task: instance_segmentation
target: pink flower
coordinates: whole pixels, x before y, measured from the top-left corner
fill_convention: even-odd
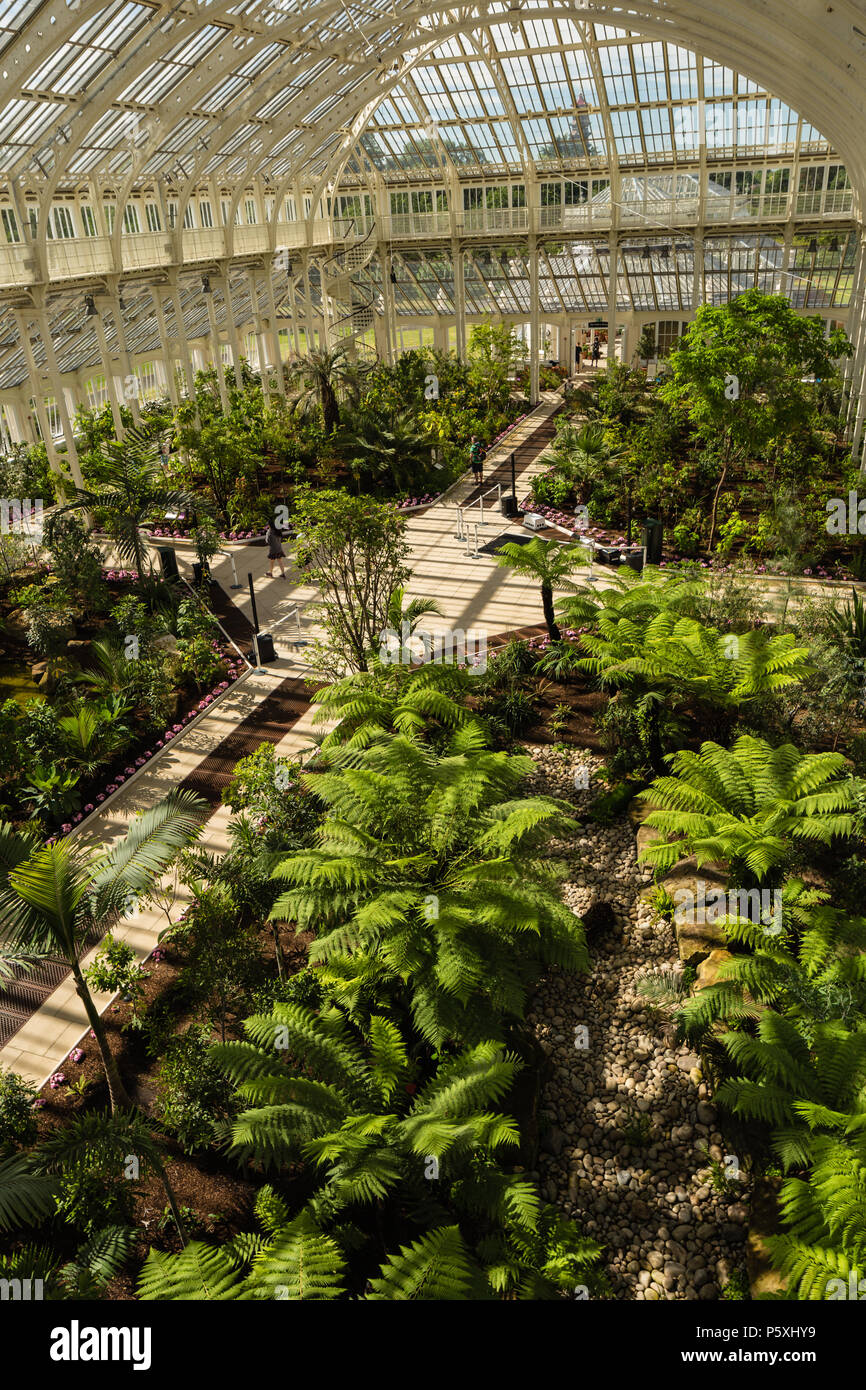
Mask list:
[[[60,1086],[65,1083],[67,1078],[65,1076],[62,1072],[56,1072],[51,1077],[49,1083],[52,1089],[56,1089]]]
[[[106,793],[111,794],[117,790],[118,788],[116,783],[112,783],[107,785],[106,789]]]
[[[98,793],[96,799],[97,803],[102,803],[105,799],[105,793]]]
[[[66,834],[70,832],[72,828],[72,824],[70,822],[62,823],[61,829],[61,833]]]
[[[69,1060],[75,1063],[80,1063],[84,1060],[85,1055],[82,1049],[76,1048],[70,1053]]]

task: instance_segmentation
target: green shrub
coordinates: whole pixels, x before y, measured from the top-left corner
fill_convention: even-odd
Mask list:
[[[15,1072],[0,1067],[0,1153],[7,1152],[30,1145],[35,1138],[37,1130],[37,1113],[33,1105],[38,1093],[35,1087]]]
[[[173,1037],[165,1044],[157,1075],[156,1115],[169,1131],[176,1135],[184,1151],[190,1152],[208,1145],[213,1139],[215,1124],[232,1114],[231,1087],[212,1062],[209,1031],[201,1025],[193,1025],[188,1030]]]

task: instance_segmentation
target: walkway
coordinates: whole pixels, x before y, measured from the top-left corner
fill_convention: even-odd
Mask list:
[[[304,644],[318,634],[306,611],[317,595],[290,566],[288,580],[267,578],[267,554],[263,547],[235,546],[233,552],[242,588],[232,593],[236,607],[250,616],[247,574],[252,572],[261,628],[273,632],[278,660],[267,669],[251,670],[162,753],[118,791],[76,833],[86,845],[104,849],[121,838],[133,813],[153,806],[181,783],[202,790],[227,780],[232,762],[263,740],[274,742],[278,755],[296,758],[310,747],[314,727],[301,682],[308,674]],[[490,647],[502,633],[537,628],[543,619],[539,586],[499,566],[489,554],[475,554],[457,535],[456,488],[443,501],[407,518],[411,568],[410,597],[434,597],[442,612],[423,624],[432,633],[461,630],[485,637]],[[82,1008],[67,977],[0,1049],[0,1066],[12,1068],[41,1087],[87,1030]],[[149,955],[168,922],[165,913],[148,909],[120,922],[114,933],[131,944],[141,960]],[[560,400],[551,393],[487,461],[488,478],[551,417]],[[207,821],[201,844],[212,854],[228,849],[229,810],[219,805]],[[524,533],[521,522],[510,521],[491,506],[479,531],[479,544]],[[535,454],[522,468],[520,494],[524,494],[531,476],[542,469],[537,456],[545,447],[546,428],[534,442]],[[844,595],[846,586],[794,580],[797,591]],[[231,593],[232,573],[229,558],[220,555],[212,567],[225,592]],[[760,583],[767,596],[782,593],[787,581],[767,579]],[[192,548],[178,547],[181,572],[191,572]],[[169,912],[175,921],[187,900],[181,888]],[[596,567],[601,586],[611,582],[616,572]],[[101,1010],[109,1006],[110,996],[97,999]],[[233,615],[239,638],[245,630]],[[275,718],[278,698],[286,702]]]
[[[237,546],[233,553],[242,589],[231,592],[232,574],[230,559],[220,555],[212,568],[217,579],[244,615],[251,614],[246,574],[252,572],[261,629],[273,632],[279,659],[268,669],[251,669],[163,752],[123,786],[74,835],[88,848],[104,849],[121,839],[134,813],[152,807],[181,784],[205,794],[215,809],[207,820],[200,844],[215,855],[228,849],[230,811],[215,801],[220,782],[224,785],[234,761],[262,741],[273,741],[277,755],[296,758],[311,747],[314,724],[302,681],[309,673],[302,644],[318,634],[304,611],[317,595],[292,569],[287,580],[267,578],[267,551],[262,547]],[[436,597],[444,614],[427,625],[431,631],[464,627],[494,634],[539,623],[541,616],[539,593],[529,582],[513,577],[486,556],[467,560],[465,544],[456,541],[456,507],[442,503],[407,519],[413,574],[411,594]],[[41,1087],[88,1030],[83,1011],[68,975],[0,1049],[0,1066],[14,1070]],[[151,953],[170,919],[158,908],[147,908],[118,923],[113,934],[129,943],[141,961]],[[559,400],[546,399],[490,458],[488,470],[505,461],[551,415]],[[490,512],[485,532],[491,539],[510,526],[497,510]],[[180,886],[168,911],[174,922],[189,900]],[[181,573],[191,572],[192,548],[178,547]],[[106,1010],[114,996],[96,996],[99,1009]],[[233,626],[239,638],[244,634],[235,614]],[[528,459],[522,476],[525,481],[533,465]],[[97,947],[83,958],[86,969]],[[280,699],[283,704],[275,723],[274,712]],[[296,611],[300,607],[300,635]]]

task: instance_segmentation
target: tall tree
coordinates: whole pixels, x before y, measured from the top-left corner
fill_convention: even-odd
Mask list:
[[[315,664],[325,673],[333,677],[367,669],[373,653],[379,650],[388,621],[392,592],[410,576],[405,561],[408,554],[405,519],[392,507],[368,497],[353,498],[340,489],[304,490],[296,496],[295,521],[299,535],[296,551],[297,563],[306,569],[308,581],[321,587],[319,614],[328,634],[328,645],[318,644],[314,653]]]
[[[719,453],[719,475],[711,511],[709,546],[714,542],[719,499],[733,463],[759,455],[776,436],[793,434],[806,428],[814,407],[814,387],[805,378],[827,379],[836,376],[835,361],[852,353],[851,345],[843,331],[834,329],[826,339],[821,317],[802,318],[786,298],[751,290],[722,306],[702,305],[678,346],[667,356],[671,375],[657,390],[661,399],[683,411],[701,439]]]

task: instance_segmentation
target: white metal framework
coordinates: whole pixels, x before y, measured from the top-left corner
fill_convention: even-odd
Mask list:
[[[214,359],[237,375],[244,355],[262,369],[267,391],[285,390],[279,362],[319,341],[366,342],[387,357],[412,340],[465,349],[467,326],[488,315],[527,325],[535,395],[539,347],[570,360],[577,331],[596,320],[619,332],[621,354],[630,356],[644,323],[653,323],[661,342],[678,333],[701,301],[720,302],[750,286],[787,294],[798,308],[845,325],[855,338],[853,427],[859,440],[864,352],[860,191],[866,170],[866,3],[817,8],[806,1],[667,0],[630,6],[517,0],[461,6],[381,0],[243,0],[234,6],[202,0],[0,0],[0,430],[5,438],[45,438],[53,464],[78,472],[72,418],[78,403],[139,407],[150,395],[193,393],[195,369]]]

